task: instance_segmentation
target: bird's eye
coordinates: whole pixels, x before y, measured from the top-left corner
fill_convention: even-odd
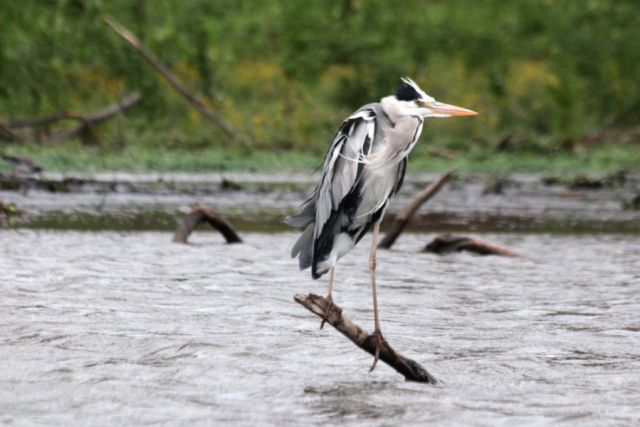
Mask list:
[[[420,100],[417,99],[414,101],[415,105],[420,105],[421,101],[420,103]]]

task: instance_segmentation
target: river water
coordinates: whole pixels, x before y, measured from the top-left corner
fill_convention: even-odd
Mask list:
[[[382,363],[369,375],[370,357],[329,326],[319,331],[320,320],[292,300],[294,293],[326,293],[327,279],[312,281],[287,254],[298,233],[244,233],[245,244],[228,245],[214,232],[195,232],[188,245],[171,244],[168,232],[0,230],[0,423],[25,426],[226,425],[459,426],[627,426],[640,424],[640,242],[637,235],[482,234],[477,237],[507,246],[526,258],[483,257],[467,254],[442,256],[416,253],[434,235],[405,233],[391,251],[378,252],[378,291],[382,329],[388,341],[401,353],[419,362],[444,383],[437,386],[410,383]],[[334,300],[352,320],[371,332],[373,317],[367,263],[369,235],[337,267]]]

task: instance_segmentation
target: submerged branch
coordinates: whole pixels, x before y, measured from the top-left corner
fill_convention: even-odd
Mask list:
[[[457,252],[466,251],[482,255],[499,255],[513,257],[520,257],[520,255],[504,247],[477,239],[463,236],[457,236],[446,233],[438,236],[431,242],[424,247],[421,252],[428,252],[442,255]]]
[[[173,243],[186,243],[188,237],[198,224],[205,222],[209,224],[223,235],[228,243],[241,243],[242,240],[230,224],[213,210],[196,203],[183,219],[182,222],[174,234]]]
[[[386,234],[378,246],[378,248],[388,249],[393,245],[408,223],[421,206],[438,192],[451,178],[457,168],[454,168],[446,173],[437,181],[430,185],[411,199],[403,209],[396,217],[390,229]]]
[[[403,356],[395,351],[391,347],[386,341],[383,341],[379,356],[379,360],[383,361],[405,377],[406,380],[435,384],[439,382],[421,366],[416,362]],[[333,304],[330,310],[326,321],[360,348],[373,356],[375,353],[375,345],[369,334],[348,318],[341,313],[341,309]],[[294,296],[294,300],[321,318],[323,318],[329,303],[325,298],[314,294],[304,295],[298,294]]]

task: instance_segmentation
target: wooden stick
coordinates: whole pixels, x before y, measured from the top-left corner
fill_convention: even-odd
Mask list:
[[[379,359],[389,365],[399,373],[404,376],[406,380],[434,384],[439,382],[421,366],[416,362],[403,356],[392,349],[390,345],[385,340],[380,350]],[[326,321],[360,348],[373,356],[375,353],[375,345],[369,334],[348,318],[342,314],[342,310],[334,304],[330,310]],[[329,303],[325,298],[314,294],[303,295],[298,294],[294,296],[294,300],[321,318],[323,318]]]
[[[393,245],[410,220],[420,207],[423,204],[436,194],[451,178],[457,168],[453,168],[445,174],[437,181],[430,185],[411,199],[403,209],[396,217],[390,229],[380,243],[378,248],[388,249]]]
[[[204,115],[221,129],[230,139],[234,140],[238,139],[236,135],[231,129],[229,125],[217,114],[212,111],[201,101],[193,94],[187,90],[185,86],[151,53],[140,41],[136,36],[110,16],[105,16],[104,20],[109,25],[121,36],[133,46],[155,69],[159,71],[166,80],[182,95]]]
[[[225,238],[228,243],[242,243],[242,239],[238,235],[230,224],[213,210],[205,207],[196,203],[183,219],[182,222],[174,234],[172,242],[177,243],[186,243],[188,237],[198,224],[205,222],[209,223],[212,227],[219,231]]]
[[[142,99],[140,92],[134,92],[123,99],[115,103],[96,113],[88,115],[78,115],[73,118],[77,118],[83,122],[76,127],[61,132],[53,135],[43,141],[44,144],[49,144],[63,140],[70,139],[81,134],[84,131],[88,129],[92,126],[106,120],[115,115],[120,111],[131,107]]]
[[[462,236],[457,236],[446,233],[438,236],[431,242],[424,247],[420,252],[428,252],[442,255],[456,252],[467,251],[482,255],[499,255],[513,257],[520,257],[520,255],[504,247],[478,239]]]

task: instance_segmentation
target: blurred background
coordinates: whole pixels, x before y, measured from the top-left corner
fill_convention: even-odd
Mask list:
[[[70,124],[59,121],[20,142],[1,141],[3,153],[30,155],[48,170],[179,170],[190,171],[294,169],[306,170],[319,164],[332,134],[343,119],[361,105],[395,92],[400,76],[409,76],[437,100],[480,112],[479,117],[432,121],[411,156],[410,170],[443,170],[453,165],[470,171],[511,172],[636,169],[640,162],[640,85],[638,81],[640,58],[640,17],[637,0],[552,1],[548,0],[427,1],[335,0],[321,1],[176,0],[27,0],[0,2],[0,123],[44,116],[62,110],[92,113],[137,90],[143,98],[119,120],[111,119],[91,128],[80,137],[47,145],[29,142]],[[133,32],[181,82],[227,122],[240,139],[231,142],[217,127],[186,102],[138,52],[103,21],[106,13]]]

